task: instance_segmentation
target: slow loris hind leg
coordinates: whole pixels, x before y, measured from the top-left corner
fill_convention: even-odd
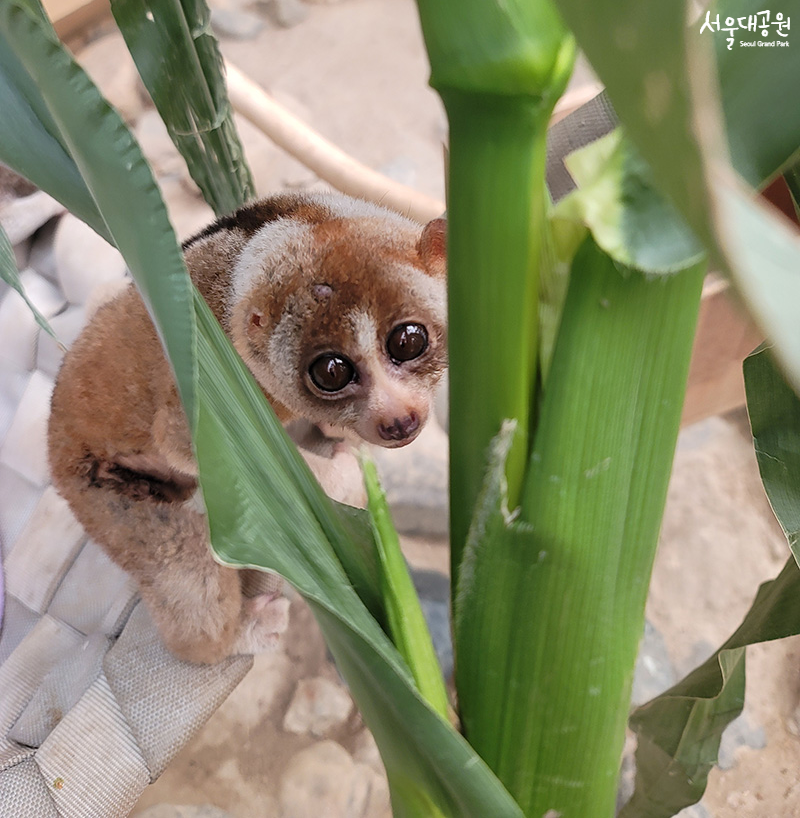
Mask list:
[[[214,663],[234,654],[259,652],[274,648],[287,623],[288,600],[268,593],[246,600],[242,594],[240,571],[217,564],[211,555],[206,520],[191,495],[193,481],[164,480],[114,463],[95,462],[83,473],[60,477],[58,487],[90,534],[103,544],[113,559],[137,581],[143,599],[168,649],[181,659],[198,663]]]

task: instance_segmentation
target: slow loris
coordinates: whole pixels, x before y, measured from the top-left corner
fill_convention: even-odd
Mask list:
[[[185,261],[193,280],[283,422],[298,418],[349,430],[369,442],[394,448],[415,439],[429,415],[432,391],[446,364],[445,229],[441,218],[424,227],[377,206],[337,194],[286,194],[255,202],[219,220],[184,244]],[[198,482],[188,428],[157,334],[133,285],[97,311],[63,362],[54,391],[49,428],[49,455],[54,484],[90,535],[137,581],[141,594],[169,650],[184,660],[211,664],[233,654],[256,652],[272,646],[285,623],[286,601],[264,594],[247,599],[242,592],[243,572],[221,566],[211,557],[205,520],[192,501]]]

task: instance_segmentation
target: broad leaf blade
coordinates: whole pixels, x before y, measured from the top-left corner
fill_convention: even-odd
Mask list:
[[[619,129],[568,156],[565,163],[578,188],[559,202],[552,217],[586,224],[600,247],[618,262],[650,274],[671,274],[699,262],[703,256],[703,249],[682,218],[654,187],[648,167]]]
[[[84,182],[36,85],[12,49],[4,32],[0,32],[0,154],[0,160],[50,194],[105,238],[109,238],[108,231]],[[10,13],[22,14],[27,12],[11,8]]]
[[[160,336],[168,349],[188,416],[193,426],[196,410],[194,394],[196,365],[193,348],[195,331],[191,302],[191,284],[162,200],[151,171],[130,133],[118,115],[101,96],[89,78],[61,44],[50,26],[36,14],[29,0],[11,0],[0,4],[0,31],[42,96],[61,137],[102,215],[108,234],[119,249],[149,301],[161,304],[163,310],[154,317]]]
[[[203,0],[111,0],[112,11],[144,81],[174,143],[186,161],[191,175],[218,216],[232,212],[254,196],[254,186],[237,133],[222,74],[222,60],[216,40],[211,32],[208,7]]]
[[[420,695],[407,666],[354,592],[336,556],[349,545],[341,541],[331,503],[322,493],[266,403],[254,381],[228,343],[206,306],[198,297],[201,414],[196,443],[215,550],[226,563],[271,569],[286,577],[311,604],[330,647],[379,746],[391,785],[396,815],[420,815],[412,805],[435,803],[447,816],[522,816],[517,806],[475,752]],[[298,472],[305,472],[305,479],[297,480]]]
[[[705,788],[709,771],[715,762],[723,729],[740,713],[744,695],[744,646],[800,633],[800,572],[797,567],[800,524],[800,400],[783,379],[767,348],[762,347],[747,358],[744,366],[747,400],[761,477],[774,512],[785,533],[794,554],[776,581],[763,584],[742,624],[716,654],[670,690],[637,710],[631,718],[631,726],[639,735],[636,792],[623,813],[624,818],[664,818],[700,799]]]
[[[686,4],[679,0],[644,5],[633,0],[600,0],[590,6],[577,0],[556,1],[605,86],[623,125],[652,170],[655,181],[685,217],[716,263],[729,273],[762,331],[775,343],[775,351],[794,387],[800,390],[800,333],[796,333],[796,312],[786,306],[800,303],[800,278],[797,274],[800,238],[764,209],[736,182],[734,168],[724,158],[732,145],[735,169],[750,179],[774,172],[791,159],[800,144],[797,111],[785,116],[774,116],[793,97],[798,75],[790,70],[797,64],[791,48],[776,48],[775,58],[758,60],[758,74],[750,77],[744,93],[738,97],[739,70],[732,55],[722,62],[723,99],[728,99],[725,121],[714,93],[716,85],[711,38],[722,33],[700,32],[701,20],[686,28]],[[755,13],[763,9],[755,0],[726,0],[713,10],[721,15]],[[760,140],[752,130],[765,99],[770,100],[770,127],[779,133]],[[770,7],[771,13],[792,16],[793,0],[781,0]]]
[[[620,814],[620,818],[666,818],[699,800],[705,790],[708,774],[716,760],[721,736],[726,726],[740,714],[744,700],[744,648],[748,645],[800,634],[800,571],[794,559],[790,559],[778,577],[762,585],[751,608],[739,628],[713,656],[670,690],[634,711],[630,724],[638,735],[636,788],[632,798]]]
[[[429,630],[401,548],[398,536],[392,520],[385,494],[380,485],[375,465],[364,448],[361,457],[368,502],[381,576],[382,596],[386,609],[390,637],[409,667],[420,692],[442,718],[448,719],[449,704],[446,689]]]
[[[775,365],[769,349],[763,347],[750,355],[744,362],[745,383],[748,409],[760,475],[773,510],[786,536],[795,558],[800,562],[800,400],[788,385]]]
[[[738,39],[762,41],[767,39],[789,43],[786,47],[742,47],[736,43],[730,50],[724,33],[704,33],[703,38],[712,38],[719,78],[720,96],[732,163],[737,172],[753,187],[760,187],[780,170],[800,148],[800,105],[787,104],[786,89],[795,88],[800,74],[800,50],[790,37],[780,37],[775,32],[775,14],[782,12],[797,20],[800,7],[791,1],[770,4],[770,35],[765,39],[760,32],[737,32]],[[720,19],[748,17],[768,8],[761,0],[724,0],[712,6],[712,14],[720,13]],[[795,28],[790,34],[797,37]]]

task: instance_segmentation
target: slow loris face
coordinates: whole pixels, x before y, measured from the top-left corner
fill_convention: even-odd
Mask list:
[[[245,247],[234,270],[230,322],[235,345],[267,393],[295,416],[349,430],[371,443],[389,447],[405,446],[417,436],[428,418],[432,392],[446,365],[446,318],[444,221],[435,219],[422,231],[412,222],[360,202],[340,216],[317,223],[286,219],[265,225]]]

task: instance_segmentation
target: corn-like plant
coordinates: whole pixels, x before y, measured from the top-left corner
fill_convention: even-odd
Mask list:
[[[188,278],[153,176],[127,129],[53,35],[37,0],[2,0],[0,18],[0,158],[56,197],[120,249],[147,301],[171,362],[193,433],[214,550],[226,563],[277,570],[307,599],[382,753],[396,816],[605,818],[613,813],[634,662],[643,626],[644,606],[680,417],[703,276],[708,260],[729,274],[770,340],[788,382],[800,386],[798,235],[754,199],[753,190],[792,166],[800,145],[800,107],[784,105],[800,77],[797,49],[752,49],[745,58],[690,23],[683,0],[649,3],[564,0],[418,0],[433,77],[450,119],[449,223],[452,602],[460,731],[452,728],[443,686],[375,476],[367,466],[369,510],[358,514],[326,499]],[[673,689],[633,715],[639,737],[637,789],[625,816],[668,816],[700,798],[725,724],[742,709],[743,645],[800,631],[800,575],[792,559],[778,579],[761,590],[746,621],[712,659]],[[229,211],[253,193],[224,92],[217,52],[201,0],[112,0],[112,8],[140,72],[201,189],[217,212]],[[751,415],[765,484],[795,552],[800,524],[800,404],[764,350],[747,362]],[[546,128],[571,72],[577,41],[604,82],[622,127],[569,159],[579,189],[552,208],[545,187]],[[740,17],[760,11],[754,0],[720,0],[713,13]],[[0,241],[0,270],[13,279],[13,258]],[[751,123],[777,111],[769,130]],[[772,8],[791,17],[791,1]]]

